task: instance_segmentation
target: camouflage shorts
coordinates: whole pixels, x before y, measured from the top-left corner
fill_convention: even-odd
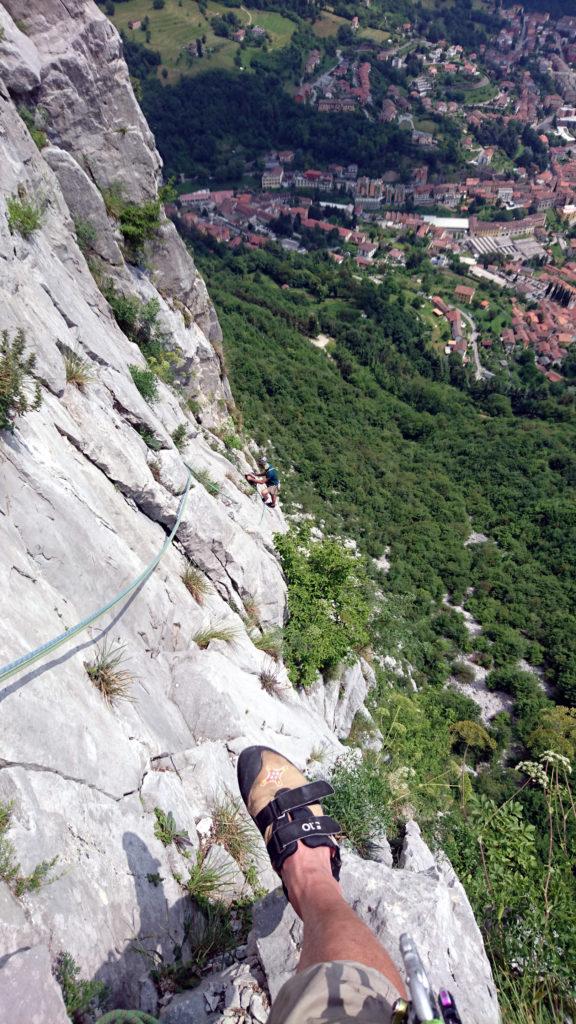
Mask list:
[[[393,1005],[399,994],[393,985],[379,972],[355,962],[343,961],[334,961],[316,965],[296,974],[284,984],[273,1003],[267,1024],[339,1024],[353,1020],[362,1024],[390,1024]]]

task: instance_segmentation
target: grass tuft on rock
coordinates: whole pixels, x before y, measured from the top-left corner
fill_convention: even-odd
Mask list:
[[[262,651],[276,661],[281,660],[283,649],[283,631],[279,626],[266,631],[263,633],[252,637],[252,642],[257,649]]]
[[[220,622],[216,622],[205,628],[198,631],[193,635],[192,640],[202,649],[206,649],[212,640],[218,640],[232,644],[239,638],[239,629],[234,625],[227,624],[224,620]]]
[[[247,817],[239,800],[231,796],[227,795],[215,803],[211,810],[213,821],[211,838],[213,842],[222,846],[238,864],[242,868],[249,867],[258,851],[258,838],[255,828]]]
[[[125,645],[109,645],[105,643],[97,651],[95,659],[91,662],[85,663],[87,674],[107,704],[111,707],[123,700],[131,701],[130,688],[134,682],[134,678],[131,673],[122,667],[125,657]]]
[[[183,583],[191,595],[198,604],[204,604],[204,598],[210,593],[210,587],[204,575],[197,567],[190,563],[188,563],[181,577]]]
[[[220,494],[220,485],[212,478],[207,470],[201,469],[193,470],[193,475],[197,481],[205,487],[209,494],[216,497]]]
[[[232,874],[224,865],[220,865],[214,861],[208,863],[206,853],[198,851],[195,862],[190,870],[189,876],[185,884],[189,894],[201,907],[217,900],[232,879]]]
[[[93,378],[90,363],[77,352],[69,351],[64,357],[65,370],[67,383],[74,384],[82,393]]]
[[[272,696],[281,696],[285,688],[279,678],[274,660],[266,661],[259,674],[259,680],[261,685],[265,692]]]

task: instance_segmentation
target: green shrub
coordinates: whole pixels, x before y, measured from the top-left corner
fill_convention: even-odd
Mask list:
[[[202,407],[200,403],[197,399],[193,398],[188,398],[185,403],[186,407],[193,415],[197,416],[202,411]]]
[[[155,435],[146,427],[142,425],[135,428],[147,446],[149,448],[154,451],[158,451],[163,448],[163,444],[161,440],[155,437]]]
[[[150,370],[167,383],[173,383],[176,375],[176,368],[180,360],[178,353],[168,348],[169,336],[162,331],[158,321],[160,306],[159,300],[154,297],[143,303],[136,296],[127,296],[117,291],[111,281],[107,280],[102,286],[102,292],[109,304],[118,325],[131,341],[138,345],[146,359]]]
[[[89,220],[77,219],[74,222],[76,237],[78,245],[84,255],[92,250],[97,237],[97,233],[95,227]]]
[[[288,603],[290,618],[284,630],[284,654],[292,681],[303,686],[310,685],[318,674],[332,671],[342,662],[348,659],[360,648],[366,647],[370,640],[367,628],[371,610],[368,581],[363,563],[339,542],[332,539],[325,539],[319,542],[312,541],[309,527],[304,526],[274,538],[288,584]]]
[[[7,199],[8,221],[9,228],[12,234],[16,232],[20,234],[25,238],[29,238],[33,232],[41,226],[42,218],[42,213],[40,208],[34,203],[30,201],[16,197],[10,197]]]
[[[478,756],[492,753],[496,748],[496,741],[492,738],[488,732],[480,723],[467,720],[463,720],[455,723],[450,726],[450,731],[453,738],[453,744],[456,749],[463,754],[466,754],[471,747],[473,751],[476,751]]]
[[[476,675],[473,667],[465,662],[461,661],[457,661],[452,666],[451,670],[453,675],[461,682],[467,684],[471,684],[475,682]]]
[[[367,751],[361,759],[346,754],[338,761],[331,778],[334,794],[322,801],[326,812],[338,821],[344,835],[363,856],[369,852],[371,843],[391,825],[392,817],[389,807],[391,800],[391,793],[387,782],[383,763],[379,755]]]
[[[76,1024],[81,1024],[84,1020],[84,1014],[99,1009],[107,996],[107,986],[101,981],[91,981],[80,978],[80,967],[68,952],[63,951],[58,954],[54,968],[54,975],[62,990],[62,996],[70,1019]]]
[[[161,204],[159,199],[138,204],[124,199],[123,188],[120,183],[115,183],[101,190],[108,213],[119,221],[121,230],[126,244],[128,254],[136,259],[140,258],[144,243],[155,236],[160,226],[160,218]]]
[[[186,424],[179,424],[172,433],[171,436],[174,443],[177,448],[180,449],[185,445],[187,438],[187,429]]]
[[[4,881],[11,889],[16,897],[20,897],[26,893],[38,891],[44,883],[51,881],[50,874],[57,861],[57,857],[37,864],[29,875],[23,875],[20,865],[16,858],[14,845],[7,836],[11,823],[13,803],[0,802],[0,880]]]
[[[187,846],[189,841],[188,833],[184,830],[177,827],[174,817],[171,811],[165,812],[157,806],[154,810],[156,821],[154,828],[154,835],[161,841],[164,846],[168,846],[173,843],[178,846]]]
[[[139,255],[145,242],[155,236],[160,226],[160,200],[153,200],[142,204],[126,203],[121,210],[119,218],[121,230],[130,253],[135,256]]]
[[[527,738],[526,743],[532,755],[538,757],[550,750],[567,757],[572,761],[576,761],[576,708],[568,708],[557,706],[543,711],[538,726]]]
[[[36,125],[35,113],[25,106],[19,106],[18,111],[39,151],[46,146],[48,142],[46,134],[41,128]]]
[[[535,800],[540,821],[537,825],[528,820],[525,808],[518,798],[508,799],[500,805],[484,796],[475,797],[467,807],[465,817],[448,816],[442,820],[440,841],[465,886],[492,961],[505,1012],[514,1011],[505,1021],[550,1024],[573,1017],[575,982],[574,961],[569,952],[576,939],[575,890],[573,870],[576,815],[571,785],[571,764],[567,758],[548,752],[536,762],[522,762],[516,767],[525,777],[526,794]],[[547,821],[546,834],[541,837],[542,821]],[[513,964],[521,965],[521,971],[514,971]]]
[[[503,665],[502,667],[494,669],[487,674],[486,681],[486,688],[492,691],[502,691],[510,694],[515,697],[522,686],[538,688],[538,683],[536,677],[531,673],[519,669],[513,665]]]
[[[102,188],[101,193],[108,214],[118,219],[120,217],[125,204],[122,185],[118,183],[114,183],[109,186]]]
[[[130,365],[129,370],[135,385],[142,397],[151,404],[157,401],[159,397],[157,379],[156,375],[150,369],[143,369],[134,365]]]
[[[191,471],[196,480],[204,486],[208,493],[215,497],[219,496],[220,490],[220,485],[212,478],[207,470],[201,469]]]
[[[36,380],[33,384],[33,397],[29,395],[29,379],[33,379],[33,374],[36,358],[34,354],[24,355],[26,344],[25,334],[22,329],[18,329],[11,342],[7,330],[2,331],[0,343],[0,430],[14,430],[14,419],[40,407],[42,400],[40,386]]]

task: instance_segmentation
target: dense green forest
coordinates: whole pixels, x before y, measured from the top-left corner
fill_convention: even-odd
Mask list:
[[[250,430],[261,440],[272,437],[275,453],[284,470],[286,494],[324,517],[330,528],[347,532],[375,559],[390,545],[392,566],[385,585],[392,594],[414,599],[424,612],[449,591],[459,603],[473,586],[466,604],[487,628],[500,635],[502,651],[543,664],[564,701],[576,703],[575,583],[572,571],[576,549],[576,475],[574,397],[571,390],[549,386],[528,359],[520,369],[522,378],[516,386],[497,379],[475,385],[461,368],[429,347],[412,298],[408,300],[401,274],[389,274],[380,286],[334,266],[328,257],[288,257],[267,252],[205,254],[200,258],[222,320],[234,390]],[[307,340],[321,330],[336,340],[329,359]],[[426,675],[435,670],[433,651],[409,652]],[[489,536],[489,544],[463,547],[472,528]],[[448,666],[438,665],[439,678]]]
[[[239,72],[212,71],[194,78],[184,78],[174,86],[162,85],[155,79],[145,79],[143,89],[142,106],[152,129],[169,174],[182,171],[190,175],[230,176],[230,164],[253,159],[272,148],[287,147],[302,151],[319,163],[357,163],[367,172],[380,173],[388,167],[396,167],[401,156],[413,153],[410,134],[395,125],[377,124],[355,114],[322,114],[307,106],[300,106],[285,92],[277,75],[243,75]],[[456,157],[457,149],[453,140],[449,140],[425,158],[432,164],[448,163]],[[183,129],[188,123],[194,130]]]

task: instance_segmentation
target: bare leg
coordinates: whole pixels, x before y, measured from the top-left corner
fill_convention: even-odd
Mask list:
[[[353,961],[375,969],[385,976],[396,988],[401,996],[406,997],[405,987],[399,974],[387,952],[367,926],[362,922],[343,898],[339,885],[332,876],[330,864],[330,852],[327,847],[309,848],[299,842],[297,851],[286,860],[282,870],[282,878],[289,893],[291,904],[304,922],[304,939],[298,972],[315,964],[331,961]]]

